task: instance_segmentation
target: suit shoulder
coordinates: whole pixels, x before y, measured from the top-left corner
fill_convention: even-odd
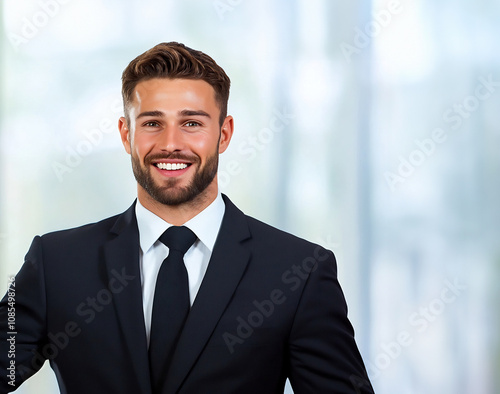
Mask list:
[[[247,219],[252,236],[252,237],[271,244],[277,246],[291,248],[295,250],[300,249],[305,250],[318,249],[316,248],[325,249],[320,245],[316,244],[307,240],[280,229],[247,215],[245,215]]]
[[[74,239],[87,239],[95,237],[100,238],[109,233],[110,229],[114,226],[120,216],[119,214],[93,223],[89,223],[84,225],[72,228],[55,231],[47,233],[41,236],[42,239],[47,242],[65,242]]]
[[[244,221],[252,238],[252,242],[256,242],[255,248],[266,251],[266,253],[274,256],[278,255],[283,256],[293,254],[304,254],[308,255],[313,251],[317,253],[318,250],[326,250],[323,247],[263,222],[251,216],[247,215],[234,205],[230,199],[223,194],[222,196],[226,205],[226,213],[235,219],[231,225],[236,227],[243,226],[242,220]]]

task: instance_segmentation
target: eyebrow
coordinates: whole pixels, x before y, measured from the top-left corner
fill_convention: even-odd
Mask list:
[[[164,117],[164,113],[160,111],[146,111],[141,113],[137,116],[137,120],[138,118],[147,117],[158,117],[162,118]]]
[[[181,111],[177,112],[181,116],[187,117],[194,116],[202,116],[206,117],[210,119],[211,117],[208,113],[202,110],[190,110],[186,109]],[[147,111],[140,113],[137,117],[137,119],[145,117],[156,117],[161,118],[165,117],[165,114],[161,111]]]
[[[210,119],[211,117],[208,113],[202,110],[183,110],[179,112],[179,115],[188,117],[191,116],[202,116],[206,117]]]

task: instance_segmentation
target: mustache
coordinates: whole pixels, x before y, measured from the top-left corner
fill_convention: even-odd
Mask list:
[[[179,152],[173,152],[169,154],[165,153],[159,153],[147,155],[144,160],[145,164],[151,164],[156,161],[164,159],[181,160],[187,161],[193,163],[200,163],[200,158],[196,155],[192,154],[187,154]]]

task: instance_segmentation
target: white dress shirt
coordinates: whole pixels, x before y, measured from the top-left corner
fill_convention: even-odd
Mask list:
[[[144,207],[137,200],[136,207],[136,212],[140,241],[140,266],[143,302],[143,310],[147,339],[149,344],[152,310],[157,276],[162,263],[168,255],[168,247],[161,243],[158,239],[166,229],[173,226]],[[199,289],[206,271],[221,224],[225,210],[225,205],[219,192],[216,199],[204,210],[183,225],[195,233],[198,238],[184,256],[184,262],[188,273],[190,302],[192,306]]]

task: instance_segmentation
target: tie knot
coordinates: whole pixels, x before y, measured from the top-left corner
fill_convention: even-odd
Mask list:
[[[185,254],[187,251],[193,244],[197,238],[195,234],[188,228],[184,226],[171,226],[160,236],[159,240],[164,244],[171,250],[175,250]]]

